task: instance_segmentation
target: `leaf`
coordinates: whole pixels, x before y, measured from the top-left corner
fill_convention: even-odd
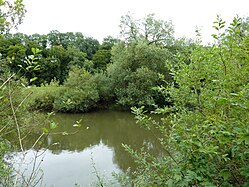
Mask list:
[[[34,55],[40,53],[42,51],[40,49],[36,48],[32,48],[31,50]]]
[[[222,104],[226,104],[228,102],[227,98],[219,98],[217,101],[217,103]]]
[[[213,183],[209,182],[204,182],[202,185],[206,187],[216,187]]]
[[[227,169],[224,169],[220,171],[220,175],[225,179],[223,180],[227,180],[231,175],[231,172]]]
[[[213,28],[216,28],[214,29],[219,30],[217,26],[213,26]]]
[[[48,133],[49,132],[47,128],[43,128],[42,131],[43,129],[43,133]]]
[[[218,38],[219,37],[215,34],[212,34],[212,37],[217,40]]]
[[[47,114],[48,118],[52,116],[53,114],[54,116],[54,112],[50,112],[48,113]]]
[[[30,79],[30,82],[32,82],[38,79],[36,78],[38,77],[33,77],[35,78]]]
[[[40,70],[40,65],[36,65],[33,70],[38,71],[36,70]]]
[[[53,121],[50,125],[50,128],[51,130],[57,128],[57,124],[54,122]]]
[[[248,134],[244,134],[242,139],[244,140],[246,145],[249,145],[249,134],[247,133]]]
[[[81,125],[79,124],[74,124],[73,127],[81,127]]]
[[[240,172],[242,176],[249,177],[249,166],[245,166],[241,168],[241,172]]]
[[[180,181],[182,178],[182,176],[178,174],[176,174],[175,173],[174,178],[176,181]]]
[[[174,186],[173,183],[174,181],[171,179],[170,179],[166,182],[168,187],[173,187]]]

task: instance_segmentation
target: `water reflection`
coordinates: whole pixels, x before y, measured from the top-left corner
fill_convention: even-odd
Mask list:
[[[47,148],[41,167],[44,172],[44,183],[48,186],[60,187],[67,186],[73,186],[76,182],[82,186],[89,186],[89,184],[96,180],[96,176],[93,174],[93,170],[91,158],[92,157],[98,171],[107,178],[110,178],[112,172],[120,172],[125,171],[130,167],[136,167],[132,159],[122,146],[122,144],[129,144],[135,149],[139,150],[143,146],[147,148],[147,150],[155,154],[160,154],[161,151],[159,143],[156,137],[157,135],[156,131],[147,131],[141,128],[135,123],[134,116],[129,113],[104,111],[106,112],[101,112],[86,114],[56,114],[53,120],[58,124],[58,128],[52,131],[50,135],[47,136],[43,146]],[[29,139],[26,143],[26,148],[30,147],[36,137],[34,136]],[[75,122],[81,120],[80,127],[75,127]],[[32,153],[28,153],[27,158],[32,157]]]
[[[93,163],[99,173],[99,175],[111,180],[115,181],[112,176],[112,172],[120,173],[121,171],[117,165],[113,163],[113,150],[104,145],[101,141],[100,144],[87,148],[80,152],[75,152],[64,150],[59,153],[61,154],[54,154],[51,150],[47,150],[43,153],[41,152],[45,150],[42,150],[37,153],[41,155],[36,160],[37,165],[41,164],[40,165],[41,170],[36,172],[36,178],[39,179],[42,175],[42,179],[39,183],[47,186],[60,187],[66,187],[75,186],[76,183],[79,186],[90,186],[96,182],[96,176],[94,173]],[[13,154],[14,160],[11,162],[16,163],[14,168],[20,169],[24,176],[30,176],[32,169],[34,158],[37,152],[34,150],[30,150],[26,152],[24,162],[21,162],[23,155],[22,153],[17,153]],[[22,166],[17,164],[22,163]]]

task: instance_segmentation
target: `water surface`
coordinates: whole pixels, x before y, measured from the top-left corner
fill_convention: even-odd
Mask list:
[[[56,114],[53,118],[58,127],[51,132],[46,138],[38,154],[40,154],[36,162],[40,164],[41,171],[36,171],[40,174],[37,177],[43,173],[42,182],[43,186],[64,187],[75,186],[93,186],[97,180],[96,173],[106,180],[116,181],[112,177],[112,172],[121,173],[125,172],[130,166],[133,170],[136,166],[130,155],[123,149],[122,144],[127,144],[132,146],[137,151],[142,147],[155,154],[161,154],[160,145],[155,131],[147,131],[135,123],[134,117],[131,113],[123,112],[102,111],[98,112],[85,114]],[[33,159],[37,151],[27,149],[24,160],[25,164],[22,163],[20,169],[27,177],[33,168]],[[13,160],[19,164],[22,157],[22,153],[13,153]],[[33,136],[26,143],[26,147],[29,148],[37,137]],[[17,163],[15,168],[19,168]]]

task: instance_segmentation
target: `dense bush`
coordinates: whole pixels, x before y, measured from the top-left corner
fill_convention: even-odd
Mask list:
[[[165,87],[161,86],[159,90],[170,97],[174,104],[171,107],[159,108],[153,112],[162,115],[167,114],[160,123],[153,122],[144,112],[141,108],[133,108],[133,112],[137,115],[136,118],[148,128],[153,124],[157,126],[161,131],[164,137],[160,140],[165,149],[165,154],[161,157],[154,157],[145,152],[136,152],[127,146],[124,147],[133,155],[140,166],[135,173],[135,186],[245,186],[249,186],[249,151],[249,82],[248,71],[249,73],[248,35],[242,35],[240,30],[241,20],[236,17],[226,32],[222,30],[225,26],[223,21],[218,17],[217,21],[214,26],[217,30],[218,34],[213,35],[217,42],[216,44],[206,47],[199,45],[191,53],[191,60],[189,64],[181,63],[176,67],[171,70],[174,75],[174,84],[170,87]],[[165,121],[170,122],[165,124]]]
[[[72,67],[71,71],[69,72],[69,76],[67,80],[64,85],[63,91],[60,92],[55,99],[54,104],[54,108],[56,111],[67,112],[85,112],[92,108],[96,107],[96,104],[99,100],[99,95],[97,90],[97,86],[92,75],[84,69],[76,67]]]
[[[29,110],[39,110],[48,111],[52,111],[54,107],[54,102],[56,97],[63,91],[63,87],[57,85],[51,84],[45,86],[37,87],[25,88],[27,89],[23,92],[30,93],[32,93],[30,97],[27,100],[26,105],[28,106]]]
[[[107,108],[113,101],[112,83],[108,77],[103,73],[97,73],[93,75],[88,72],[83,68],[77,67],[73,67],[70,72],[67,80],[64,85],[59,85],[55,82],[38,87],[32,87],[26,88],[24,92],[27,94],[30,92],[32,93],[30,97],[27,100],[26,104],[30,110],[56,111],[61,112],[85,112],[91,110],[95,108]]]
[[[131,43],[128,45],[121,43],[115,46],[112,51],[112,59],[113,63],[108,66],[107,71],[108,76],[110,77],[113,83],[114,87],[113,91],[116,97],[116,101],[120,106],[128,108],[132,106],[140,106],[144,105],[149,106],[155,104],[155,99],[154,95],[153,88],[161,84],[162,84],[160,77],[165,76],[166,81],[170,81],[170,77],[166,68],[165,69],[166,62],[172,58],[172,53],[166,49],[157,46],[153,44],[149,45],[145,42],[141,42],[135,43]]]
[[[99,99],[100,105],[102,104],[109,105],[107,104],[112,104],[114,95],[112,88],[113,90],[113,84],[110,78],[104,73],[96,73],[93,77],[94,81],[96,85],[96,89],[97,89],[99,95]],[[102,107],[101,105],[100,107]]]

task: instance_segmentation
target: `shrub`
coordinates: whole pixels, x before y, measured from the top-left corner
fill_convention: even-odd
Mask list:
[[[32,93],[30,97],[28,99],[26,104],[27,104],[29,110],[35,110],[52,111],[54,108],[54,101],[57,95],[61,93],[63,91],[63,87],[62,86],[50,85],[45,85],[47,86],[36,87],[26,88],[25,92],[30,92]]]
[[[127,45],[120,43],[115,46],[112,50],[112,61],[114,62],[107,67],[107,74],[111,79],[113,83],[113,91],[115,95],[117,104],[123,107],[128,108],[134,105],[143,106],[141,105],[150,106],[155,104],[155,96],[153,92],[153,88],[159,85],[163,81],[159,81],[160,75],[164,76],[166,81],[169,82],[171,81],[168,70],[164,67],[167,61],[171,62],[173,54],[168,50],[164,48],[157,46],[153,44],[148,45],[148,43],[140,41],[136,43],[131,43]]]
[[[249,161],[249,102],[249,79],[248,75],[249,69],[248,56],[248,35],[242,36],[240,30],[241,20],[236,17],[226,32],[221,31],[225,26],[223,21],[219,17],[214,27],[218,30],[218,34],[213,36],[217,39],[217,44],[207,47],[199,45],[191,53],[191,60],[189,64],[184,63],[180,64],[178,69],[171,69],[174,76],[174,84],[170,87],[166,88],[161,85],[160,90],[166,95],[170,95],[173,102],[173,106],[157,109],[152,112],[162,115],[168,113],[162,120],[160,124],[153,121],[145,115],[144,111],[140,108],[133,108],[133,112],[137,115],[136,118],[147,127],[153,124],[157,126],[161,131],[164,137],[160,140],[165,149],[165,154],[161,157],[155,157],[144,152],[135,152],[130,147],[125,146],[128,151],[135,157],[140,166],[136,172],[135,186],[227,186],[249,186],[249,169],[248,165]],[[170,124],[165,124],[164,121],[170,121]]]
[[[55,99],[54,104],[54,108],[56,111],[67,112],[85,112],[96,107],[96,104],[99,100],[99,95],[97,90],[97,86],[92,75],[88,72],[85,69],[76,67],[72,67],[71,71],[69,72],[69,76],[67,80],[64,85],[63,91],[58,94]]]

